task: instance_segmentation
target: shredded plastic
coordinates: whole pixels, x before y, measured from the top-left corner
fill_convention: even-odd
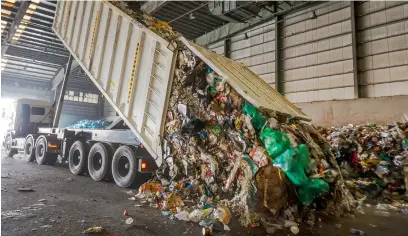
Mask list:
[[[66,128],[81,129],[103,129],[108,127],[112,122],[107,121],[103,119],[99,120],[81,120],[77,123],[72,125],[70,125]]]

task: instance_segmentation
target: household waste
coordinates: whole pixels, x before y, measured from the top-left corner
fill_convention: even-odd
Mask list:
[[[164,38],[177,44],[178,55],[166,120],[162,146],[164,163],[159,169],[153,179],[140,187],[136,197],[141,199],[141,203],[160,209],[164,215],[181,220],[195,222],[202,226],[205,234],[229,229],[228,224],[233,214],[237,216],[242,225],[252,227],[262,225],[269,233],[287,227],[294,233],[299,233],[298,224],[305,221],[312,226],[317,219],[315,212],[324,212],[328,214],[345,214],[352,211],[358,203],[348,190],[339,167],[327,141],[310,123],[280,114],[262,112],[242,97],[226,80],[215,72],[174,37],[178,36],[168,25],[149,16],[129,10],[124,3],[112,2],[142,24]]]
[[[396,122],[388,125],[377,125],[373,123],[365,125],[348,125],[343,127],[321,128],[320,131],[330,143],[337,162],[340,165],[342,174],[345,179],[348,187],[357,199],[363,199],[367,198],[393,204],[399,206],[403,206],[405,201],[408,201],[404,179],[404,166],[408,166],[408,123],[400,123]]]
[[[108,127],[112,122],[104,120],[105,119],[95,120],[90,120],[84,119],[86,120],[81,120],[77,123],[72,125],[70,125],[66,128],[81,129],[103,129]]]

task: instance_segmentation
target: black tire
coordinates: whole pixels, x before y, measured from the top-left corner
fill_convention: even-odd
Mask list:
[[[47,163],[47,142],[45,138],[41,137],[37,139],[35,150],[35,157],[38,164],[43,165]]]
[[[35,154],[35,149],[34,140],[32,136],[28,136],[26,139],[24,146],[24,154],[23,159],[27,161],[28,162],[32,162],[36,159]]]
[[[84,143],[80,141],[75,141],[72,145],[69,152],[68,161],[70,170],[73,174],[77,175],[81,175],[85,173],[87,169],[88,146]]]
[[[135,180],[140,174],[137,169],[138,169],[138,163],[134,154],[131,148],[127,146],[120,146],[116,151],[113,156],[112,165],[112,175],[115,182],[118,186],[126,188],[131,187]]]
[[[104,179],[109,179],[110,176],[111,178],[111,155],[112,155],[109,147],[107,148],[104,144],[99,142],[99,143],[94,144],[91,148],[89,152],[88,159],[88,170],[89,174],[93,180],[98,181],[100,181]]]
[[[13,157],[14,153],[13,149],[12,148],[12,138],[11,134],[8,134],[6,137],[4,144],[5,149],[6,153],[6,156],[9,157]]]

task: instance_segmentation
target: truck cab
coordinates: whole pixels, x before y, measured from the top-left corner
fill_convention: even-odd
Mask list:
[[[26,138],[28,134],[33,134],[38,133],[38,128],[50,127],[52,124],[53,116],[52,112],[53,104],[52,102],[39,100],[29,99],[19,99],[14,101],[11,105],[11,109],[2,113],[2,118],[6,118],[8,124],[4,140],[4,145],[7,156],[11,156],[24,148],[24,143]]]

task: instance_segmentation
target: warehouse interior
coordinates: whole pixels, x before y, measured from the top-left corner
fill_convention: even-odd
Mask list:
[[[402,1],[169,1],[151,1],[123,1],[126,8],[149,15],[163,22],[192,42],[220,55],[240,63],[245,66],[310,118],[314,125],[324,128],[373,124],[385,126],[397,122],[408,123],[408,2]],[[1,6],[1,87],[0,108],[4,111],[12,108],[10,104],[17,99],[31,99],[47,101],[56,106],[62,97],[63,103],[57,128],[65,128],[85,120],[105,120],[113,123],[120,119],[118,112],[89,76],[88,72],[74,59],[70,63],[70,51],[54,32],[53,25],[58,13],[58,1],[40,0],[23,1],[3,0]],[[69,222],[72,228],[44,227],[30,224],[24,229],[13,229],[15,224],[3,220],[4,216],[2,207],[2,223],[9,224],[4,235],[24,235],[28,232],[38,235],[49,235],[64,229],[67,235],[77,235],[73,228],[76,222]],[[134,227],[128,232],[159,235],[177,225],[176,221],[154,231],[155,223],[144,218],[141,224]],[[88,196],[80,197],[87,204],[109,204],[104,201],[116,201],[118,196],[108,200],[111,195],[104,195],[104,186],[99,185],[88,202]],[[390,226],[384,230],[403,232],[400,223],[407,219],[408,207],[402,214],[389,218]],[[381,219],[371,218],[374,211],[373,206],[364,217],[356,222],[368,225],[380,225]],[[91,187],[84,179],[70,179],[68,174],[58,177],[58,183],[66,182]],[[7,120],[3,113],[0,135],[3,139],[7,132]],[[85,213],[78,213],[81,226],[90,224]],[[367,226],[372,235],[381,235],[379,228]],[[163,216],[157,214],[141,210],[138,214],[149,214],[150,219]],[[74,5],[72,12],[76,14],[84,1],[80,3],[65,3]],[[341,223],[350,226],[355,219],[350,218]],[[259,231],[246,230],[248,234],[258,235]],[[322,228],[334,234],[339,226],[332,229]],[[6,162],[5,167],[15,168],[14,164]],[[50,179],[56,174],[51,172],[45,176]],[[119,216],[125,210],[120,204]],[[77,197],[81,194],[80,190],[74,190]],[[289,226],[292,234],[299,233],[295,230]],[[176,229],[174,235],[185,231]],[[35,167],[37,173],[45,170]],[[109,214],[108,209],[99,214]],[[51,216],[50,220],[61,221]],[[353,235],[364,235],[354,231]],[[116,188],[109,191],[123,191]],[[68,206],[62,210],[70,211]],[[52,223],[42,222],[44,226]],[[98,225],[102,222],[91,222]],[[124,231],[123,235],[131,235]],[[28,167],[23,171],[28,173]]]
[[[132,7],[141,9],[159,19],[169,22],[170,26],[191,40],[229,58],[241,62],[313,118],[315,124],[328,126],[368,122],[386,123],[398,120],[407,120],[407,111],[401,108],[407,107],[408,84],[407,27],[408,6],[404,2],[392,1],[370,1],[313,3],[296,1],[245,3],[227,14],[210,12],[211,5],[207,2],[196,2],[153,1],[133,3]],[[53,101],[63,76],[69,53],[51,30],[56,3],[51,1],[26,2],[2,1],[2,41],[5,45],[2,49],[2,98],[19,98],[26,97]],[[98,104],[77,101],[77,111],[67,112],[73,123],[84,117],[93,118],[104,116],[115,116],[114,112],[101,97]],[[81,99],[80,93],[102,96],[80,69],[73,66],[73,71],[69,86],[75,94],[73,99]],[[18,27],[13,35],[9,34],[10,26],[20,18]],[[20,7],[27,8],[25,12],[19,11]],[[382,110],[376,109],[381,104]],[[20,6],[23,2],[28,6]]]

